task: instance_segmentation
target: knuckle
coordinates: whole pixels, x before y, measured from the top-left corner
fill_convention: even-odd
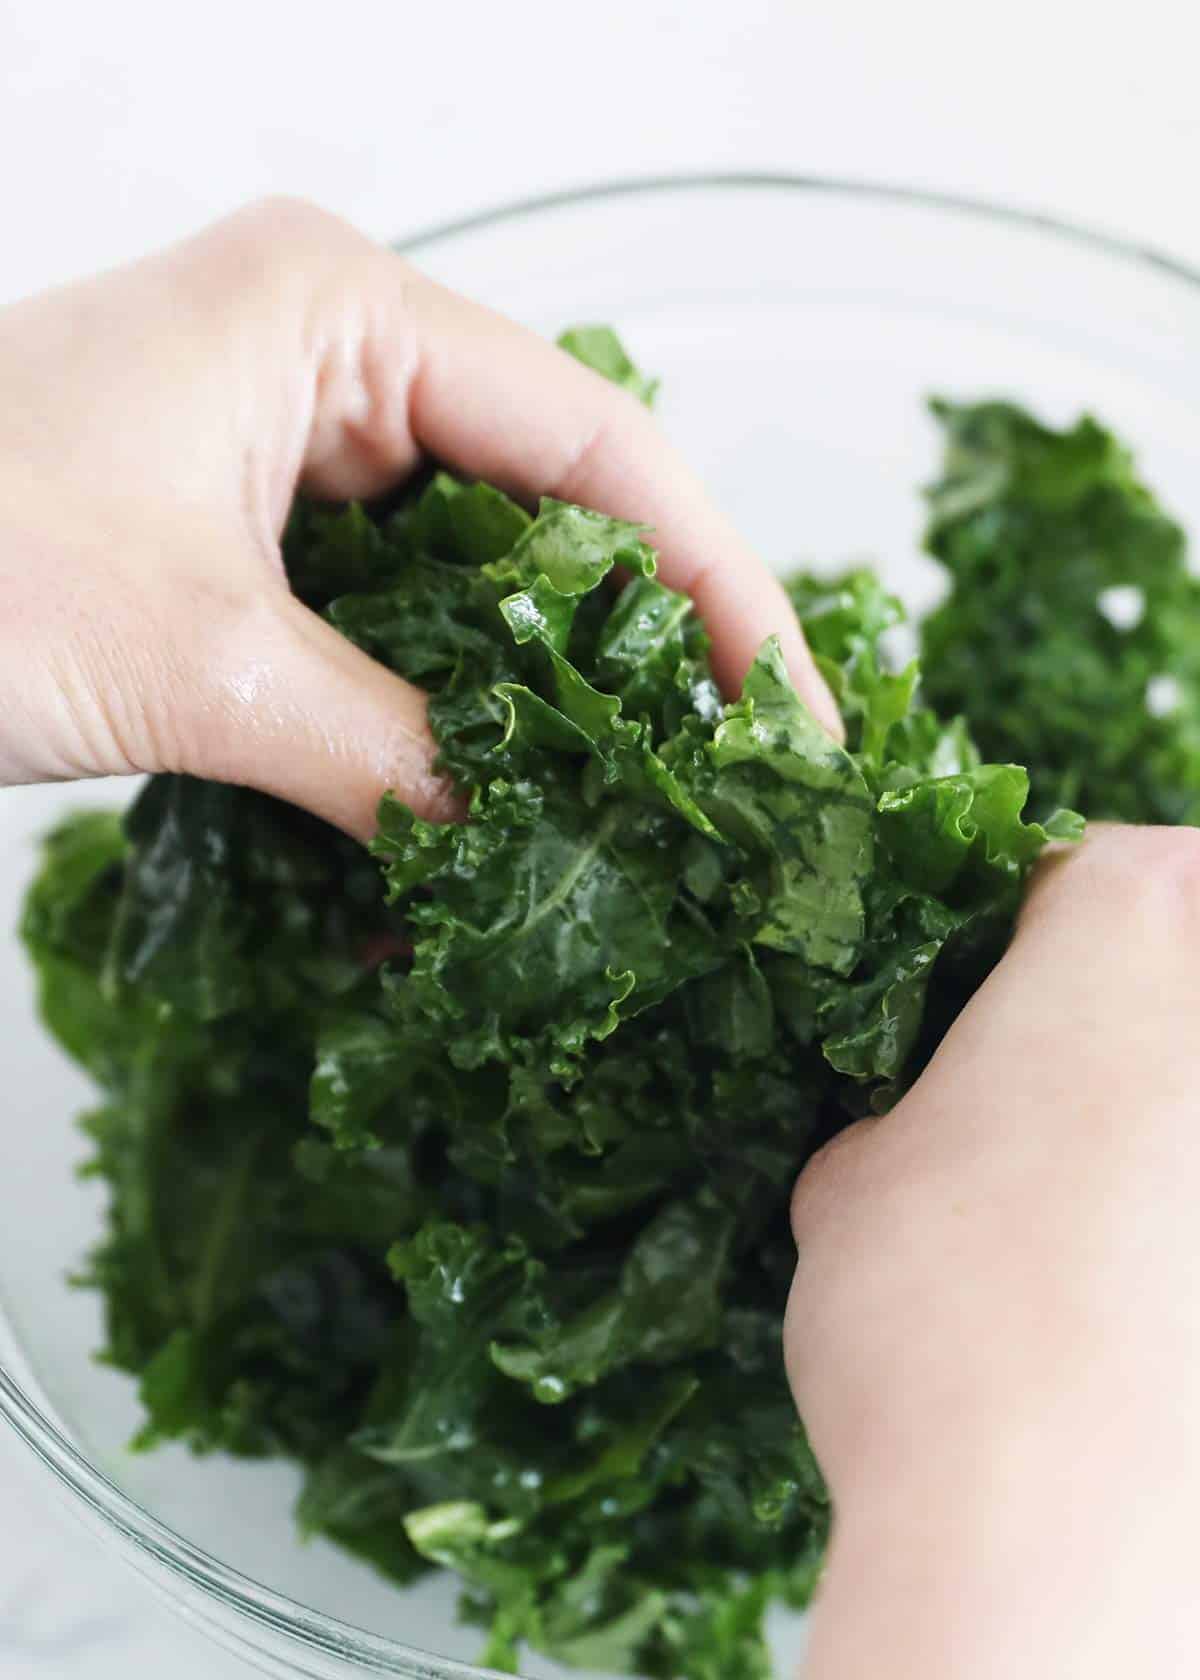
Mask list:
[[[1036,915],[1106,915],[1169,918],[1184,912],[1200,911],[1200,830],[1181,827],[1112,826],[1097,827],[1076,852],[1053,859],[1036,881],[1030,897],[1030,909]]]
[[[208,673],[209,684],[225,688],[232,684],[248,695],[252,686],[247,679],[239,682],[239,673],[258,668],[265,675],[290,635],[289,610],[294,600],[283,586],[250,589],[202,587],[197,590],[194,605],[195,620],[200,627],[196,642],[199,668]]]
[[[550,494],[564,501],[587,500],[587,486],[595,463],[602,455],[609,437],[609,427],[606,417],[591,424],[586,432],[569,446],[559,470],[555,475]]]
[[[1140,882],[1134,902],[1137,908],[1146,912],[1153,906],[1169,934],[1174,935],[1180,923],[1189,926],[1200,914],[1200,831],[1182,828],[1143,830],[1143,855]]]
[[[252,201],[199,236],[206,273],[220,285],[243,296],[248,286],[276,298],[307,290],[324,275],[343,274],[356,255],[378,248],[343,218],[303,198],[273,196]]]
[[[864,1150],[869,1134],[863,1121],[839,1133],[811,1157],[802,1170],[793,1189],[790,1210],[792,1234],[797,1245],[802,1248],[819,1239],[822,1232],[853,1202],[856,1184],[861,1176]]]
[[[588,503],[594,498],[596,480],[601,476],[619,438],[626,446],[631,439],[642,439],[656,424],[639,398],[586,370],[580,370],[597,383],[589,409],[589,419],[583,430],[566,444],[549,492],[558,499]]]
[[[329,240],[330,236],[342,238],[353,232],[349,224],[333,213],[306,198],[282,194],[273,194],[254,200],[231,218],[228,225],[246,231],[250,237],[272,245]]]
[[[1189,900],[1194,900],[1200,892],[1200,830],[1181,827],[1144,828],[1138,831],[1138,847],[1141,878],[1151,887],[1160,882],[1184,893]]]

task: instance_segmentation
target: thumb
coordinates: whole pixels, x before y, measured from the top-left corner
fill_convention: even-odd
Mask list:
[[[392,791],[424,818],[446,821],[460,814],[451,785],[434,772],[435,745],[427,721],[427,696],[361,651],[290,595],[275,597],[236,657],[223,659],[216,703],[207,706],[181,769],[212,779],[245,785],[303,807],[364,841],[376,831],[376,809],[384,791]]]

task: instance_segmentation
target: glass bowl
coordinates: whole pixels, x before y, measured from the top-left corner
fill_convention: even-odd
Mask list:
[[[1014,395],[1058,422],[1091,407],[1136,445],[1146,475],[1186,523],[1200,526],[1200,278],[1170,261],[1088,232],[997,208],[888,188],[810,180],[738,177],[621,183],[511,206],[428,233],[405,247],[428,272],[549,334],[575,320],[615,323],[640,363],[663,378],[662,418],[749,536],[781,567],[870,556],[917,609],[936,597],[937,573],[919,554],[920,486],[934,467],[934,439],[922,405],[927,393]],[[0,1157],[0,1411],[80,1515],[188,1618],[271,1674],[335,1679],[372,1673],[436,1680],[477,1676],[478,1631],[455,1626],[453,1581],[436,1578],[402,1592],[321,1542],[301,1546],[290,1525],[296,1479],[289,1467],[192,1460],[181,1448],[137,1457],[124,1450],[138,1419],[132,1383],[88,1358],[101,1339],[97,1298],[68,1288],[65,1275],[97,1234],[101,1192],[71,1175],[85,1150],[71,1119],[90,1099],[85,1080],[51,1045],[34,1019],[30,978],[14,937],[0,943],[0,1018],[6,1050]],[[129,789],[97,786],[0,793],[0,899],[13,927],[36,836],[69,806],[126,800]],[[784,1619],[775,1632],[780,1670],[795,1659],[800,1633]],[[557,1672],[531,1660],[529,1676]]]

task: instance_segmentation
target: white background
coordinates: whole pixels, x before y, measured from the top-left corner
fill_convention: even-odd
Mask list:
[[[996,7],[922,0],[690,0],[422,1],[168,4],[0,3],[0,301],[133,255],[261,193],[286,190],[319,199],[385,238],[514,196],[606,177],[711,169],[770,169],[883,179],[988,196],[1086,221],[1200,265],[1200,102],[1187,0],[1143,0],[1138,7],[1017,0]],[[0,1440],[0,1677],[4,1680],[120,1680],[169,1668],[174,1680],[225,1680],[247,1672],[176,1625],[84,1535],[42,1504],[45,1484]]]

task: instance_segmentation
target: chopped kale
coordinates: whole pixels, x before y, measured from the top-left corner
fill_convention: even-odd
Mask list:
[[[802,1605],[817,1579],[829,1502],[783,1376],[779,1334],[793,1259],[786,1204],[805,1158],[854,1118],[893,1104],[1005,946],[1026,874],[1049,839],[1081,831],[1060,805],[1140,820],[1200,819],[1200,711],[1192,581],[1178,530],[1136,481],[1126,453],[1092,421],[1057,434],[1011,406],[941,406],[949,446],[929,536],[954,588],[923,629],[925,676],[889,669],[880,645],[900,610],[870,572],[792,581],[790,594],[847,720],[844,749],[812,722],[768,643],[733,703],[721,703],[690,603],[656,581],[653,552],[636,526],[549,501],[533,517],[492,488],[437,475],[387,511],[298,509],[285,548],[295,587],[347,637],[432,694],[431,724],[470,814],[441,828],[386,798],[371,853],[265,796],[173,776],[152,779],[124,821],[80,815],[51,834],[23,922],[48,1025],[104,1092],[86,1126],[112,1197],[108,1233],[90,1262],[107,1309],[109,1359],[139,1377],[146,1418],[139,1445],[180,1438],[199,1451],[292,1455],[306,1468],[299,1518],[402,1582],[434,1565],[458,1571],[465,1615],[486,1627],[486,1662],[513,1669],[526,1642],[570,1664],[693,1680],[765,1680],[762,1612],[772,1598]],[[581,329],[567,345],[642,397],[650,390],[610,334]],[[1113,621],[1111,590],[1138,590],[1136,622]],[[1162,676],[1177,684],[1172,710],[1145,704]]]

